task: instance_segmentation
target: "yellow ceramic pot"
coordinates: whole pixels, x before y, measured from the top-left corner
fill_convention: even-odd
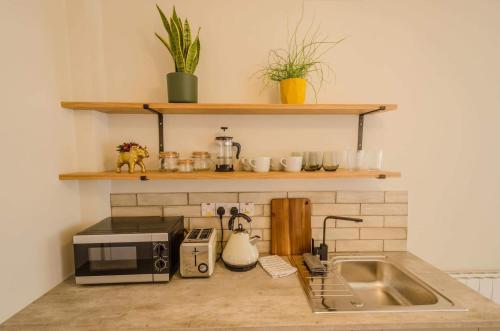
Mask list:
[[[291,78],[280,81],[280,86],[281,102],[285,104],[303,104],[305,100],[306,80],[302,78]]]

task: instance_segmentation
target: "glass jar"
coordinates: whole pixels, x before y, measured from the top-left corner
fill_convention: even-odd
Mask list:
[[[164,171],[173,172],[177,171],[178,169],[178,163],[179,153],[175,152],[160,152],[160,170]]]
[[[194,171],[206,171],[210,170],[211,164],[210,154],[207,152],[202,151],[192,152],[193,165]]]
[[[189,159],[186,159],[182,160],[178,160],[178,168],[179,172],[187,173],[188,172],[192,172],[193,170],[193,160]]]

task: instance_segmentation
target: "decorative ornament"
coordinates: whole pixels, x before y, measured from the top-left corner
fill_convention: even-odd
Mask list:
[[[119,153],[118,158],[116,164],[116,172],[119,173],[121,172],[121,167],[126,164],[128,165],[128,169],[131,174],[135,172],[135,166],[138,165],[141,167],[141,172],[145,174],[146,170],[144,163],[142,159],[150,157],[146,146],[144,147],[134,142],[127,142],[117,146],[117,150]]]

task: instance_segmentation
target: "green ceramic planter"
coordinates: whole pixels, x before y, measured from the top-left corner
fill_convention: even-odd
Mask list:
[[[172,72],[167,74],[168,100],[172,103],[197,103],[198,99],[198,81],[197,76],[189,73],[181,72]]]

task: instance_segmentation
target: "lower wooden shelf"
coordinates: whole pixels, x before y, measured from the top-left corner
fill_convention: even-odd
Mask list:
[[[322,171],[310,172],[269,172],[265,173],[247,172],[195,172],[189,173],[150,171],[144,174],[138,171],[131,175],[125,171],[121,173],[117,173],[113,171],[93,172],[78,172],[59,174],[59,180],[255,180],[278,179],[323,179],[376,178],[380,179],[392,177],[400,177],[402,173],[391,171],[367,170],[351,170],[338,169],[337,171],[331,172]]]

